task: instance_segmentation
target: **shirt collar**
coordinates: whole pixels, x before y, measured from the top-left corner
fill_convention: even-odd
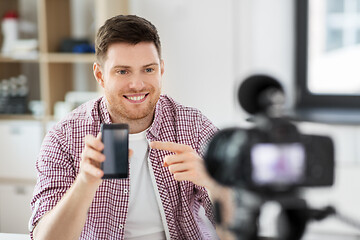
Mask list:
[[[160,135],[161,125],[163,114],[163,109],[161,99],[162,97],[160,96],[155,108],[155,112],[153,121],[150,127],[149,128],[147,135],[148,139],[154,140],[158,139],[159,135]]]
[[[105,96],[103,96],[99,104],[99,109],[100,119],[101,123],[105,123],[108,124],[112,123],[107,107],[106,101],[107,103],[107,101]]]

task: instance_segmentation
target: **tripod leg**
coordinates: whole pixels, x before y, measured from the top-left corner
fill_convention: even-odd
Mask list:
[[[307,221],[306,209],[300,209],[302,208],[298,209],[283,209],[278,219],[278,226],[279,240],[298,240],[302,237],[306,227]]]

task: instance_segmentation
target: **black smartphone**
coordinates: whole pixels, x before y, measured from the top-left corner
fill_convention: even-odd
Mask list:
[[[102,124],[101,127],[102,137],[102,141],[104,144],[104,148],[103,152],[106,157],[105,161],[101,163],[101,168],[104,172],[103,179],[122,178],[127,178],[128,176],[129,163],[128,159],[129,145],[129,128],[127,124]]]

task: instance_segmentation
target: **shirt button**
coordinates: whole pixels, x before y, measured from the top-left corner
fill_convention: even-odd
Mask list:
[[[123,224],[119,224],[119,229],[123,229],[124,228]]]
[[[128,193],[128,189],[124,189],[124,193],[127,194]]]

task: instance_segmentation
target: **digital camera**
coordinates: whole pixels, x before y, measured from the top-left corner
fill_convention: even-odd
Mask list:
[[[260,193],[274,194],[291,191],[299,187],[330,186],[334,183],[334,147],[331,138],[324,136],[301,134],[293,123],[279,112],[279,105],[283,104],[279,95],[284,93],[280,84],[272,78],[264,75],[255,75],[245,80],[239,90],[239,101],[243,108],[248,112],[255,115],[252,119],[254,127],[250,129],[246,129],[235,127],[222,130],[217,133],[208,145],[205,155],[205,164],[211,176],[224,185],[241,187]]]

